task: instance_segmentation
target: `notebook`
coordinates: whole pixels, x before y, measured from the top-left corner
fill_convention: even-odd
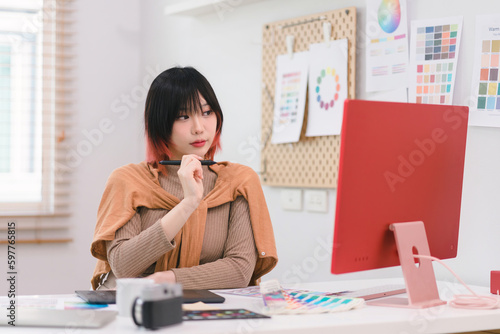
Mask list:
[[[81,298],[87,302],[93,304],[116,304],[116,290],[78,290],[74,292]],[[184,289],[183,292],[183,303],[193,303],[197,302],[212,303],[223,303],[225,300],[225,298],[212,292],[208,290],[200,289],[188,290]]]

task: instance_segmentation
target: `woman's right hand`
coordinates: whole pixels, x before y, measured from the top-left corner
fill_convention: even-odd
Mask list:
[[[203,172],[201,162],[200,162],[203,158],[193,154],[188,155],[184,155],[182,159],[178,174],[180,181],[184,194],[184,200],[190,204],[196,207],[198,206],[203,196]]]
[[[168,240],[173,240],[176,235],[199,205],[203,196],[203,172],[200,160],[203,158],[192,154],[190,155],[184,155],[181,161],[181,165],[177,173],[184,193],[184,197],[178,205],[177,205],[164,216],[161,219],[161,224],[164,232]]]

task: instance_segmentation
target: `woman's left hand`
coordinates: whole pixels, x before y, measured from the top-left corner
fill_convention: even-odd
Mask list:
[[[175,274],[171,271],[159,271],[161,272],[156,272],[153,274],[145,278],[152,279],[157,283],[176,283],[176,281]]]

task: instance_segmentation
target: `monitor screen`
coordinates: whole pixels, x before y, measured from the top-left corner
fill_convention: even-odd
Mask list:
[[[389,230],[389,224],[423,220],[431,255],[442,259],[456,257],[457,249],[468,116],[468,108],[459,106],[433,105],[349,100],[345,102],[341,141],[334,233],[334,241],[331,272],[337,274],[353,272],[400,265],[393,232]]]

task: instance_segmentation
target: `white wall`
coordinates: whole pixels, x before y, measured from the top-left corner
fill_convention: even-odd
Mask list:
[[[258,144],[260,135],[261,83],[261,40],[262,26],[266,23],[289,18],[352,6],[356,6],[358,11],[357,98],[368,99],[373,96],[365,93],[364,64],[365,60],[364,53],[365,1],[359,0],[322,1],[318,0],[272,0],[250,3],[243,1],[226,1],[223,13],[214,6],[207,14],[194,16],[164,16],[163,10],[168,1],[145,0],[143,4],[143,55],[141,68],[158,65],[165,69],[174,65],[190,65],[199,69],[212,83],[225,113],[223,137],[223,153],[216,158],[246,164],[258,171],[260,167]],[[500,268],[496,254],[500,254],[497,238],[500,233],[500,211],[497,204],[500,198],[500,180],[497,175],[500,165],[500,129],[475,127],[469,127],[469,133],[464,184],[463,205],[458,258],[446,261],[464,278],[471,283],[489,285],[489,271]],[[401,275],[399,267],[346,275],[334,276],[330,275],[330,243],[332,238],[335,196],[335,190],[328,191],[330,208],[327,214],[282,211],[279,204],[280,188],[264,187],[265,193],[275,230],[280,261],[276,269],[267,276],[277,278],[284,282],[310,281],[355,278],[383,277]],[[460,51],[454,100],[456,104],[464,103],[469,95],[472,72],[475,15],[496,12],[500,13],[500,4],[494,0],[480,0],[472,2],[445,0],[438,1],[424,0],[408,0],[409,20],[464,15],[463,37]],[[435,265],[439,279],[451,279],[450,275]]]
[[[143,96],[136,107],[132,105],[134,98],[130,99],[131,107],[121,102],[122,94],[137,94],[137,87],[145,76],[140,69],[140,0],[127,1],[127,5],[123,6],[120,0],[99,1],[95,0],[76,1],[76,12],[74,29],[76,33],[75,40],[75,100],[74,135],[70,148],[76,153],[67,163],[72,167],[72,197],[74,213],[68,218],[71,228],[69,235],[75,241],[65,244],[43,244],[37,245],[17,244],[18,277],[17,294],[71,293],[76,289],[88,289],[95,262],[89,251],[96,220],[97,209],[107,177],[114,168],[127,163],[140,161],[142,157],[141,115]],[[112,131],[101,136],[96,132],[103,119],[110,119]],[[5,295],[7,291],[2,278],[0,295]],[[84,134],[84,130],[91,133],[93,139],[89,140]],[[85,141],[90,144],[85,152]],[[1,258],[7,259],[2,251]],[[126,109],[130,113],[125,117]]]
[[[113,169],[125,164],[142,161],[142,112],[146,88],[142,87],[142,79],[148,75],[140,69],[141,50],[138,46],[141,38],[140,21],[140,0],[127,1],[127,6],[123,6],[123,2],[118,0],[107,1],[87,0],[76,2],[78,7],[76,21],[77,88],[76,105],[77,114],[73,147],[80,154],[79,147],[83,141],[93,142],[84,135],[84,131],[94,132],[93,153],[82,157],[81,163],[73,170],[74,191],[73,197],[74,214],[71,218],[74,242],[71,251],[65,254],[60,253],[48,254],[47,259],[55,258],[59,264],[64,264],[58,271],[63,278],[60,283],[52,285],[48,290],[69,291],[79,288],[88,288],[95,263],[95,259],[90,254],[90,247],[96,220],[97,209],[107,178]],[[105,118],[112,123],[112,132],[103,134],[100,140],[95,133]],[[53,279],[54,272],[46,276]]]
[[[163,9],[168,2],[164,0],[103,1],[81,0],[76,3],[78,8],[75,27],[77,64],[75,135],[72,147],[77,150],[79,144],[87,140],[82,131],[97,129],[104,118],[111,119],[114,130],[92,145],[92,151],[73,169],[73,190],[74,214],[70,217],[72,244],[18,245],[18,294],[68,293],[76,289],[87,289],[95,262],[89,251],[93,233],[97,208],[107,177],[114,168],[143,159],[142,118],[144,95],[154,75],[174,65],[194,66],[204,73],[214,87],[224,111],[223,152],[216,158],[246,164],[258,171],[260,167],[259,153],[261,96],[261,27],[268,22],[352,6],[358,7],[358,21],[357,98],[371,98],[365,93],[363,40],[365,1],[268,0],[247,4],[243,1],[225,1],[227,11],[221,12],[214,8],[206,14],[198,16],[164,16]],[[489,285],[489,270],[500,269],[500,245],[497,241],[500,231],[500,180],[497,175],[500,168],[500,129],[471,127],[469,133],[464,184],[463,206],[458,258],[446,261],[468,282]],[[335,197],[335,190],[329,190],[329,212],[325,214],[283,211],[279,204],[280,188],[264,187],[265,194],[274,225],[280,261],[276,269],[266,277],[276,277],[285,283],[356,278],[384,277],[400,275],[399,267],[347,275],[333,276],[329,272]],[[448,0],[409,0],[410,19],[465,15],[454,102],[459,103],[469,95],[472,70],[475,14],[500,12],[500,6],[496,0],[479,0],[472,2]],[[440,278],[449,279],[449,275],[436,267]]]

